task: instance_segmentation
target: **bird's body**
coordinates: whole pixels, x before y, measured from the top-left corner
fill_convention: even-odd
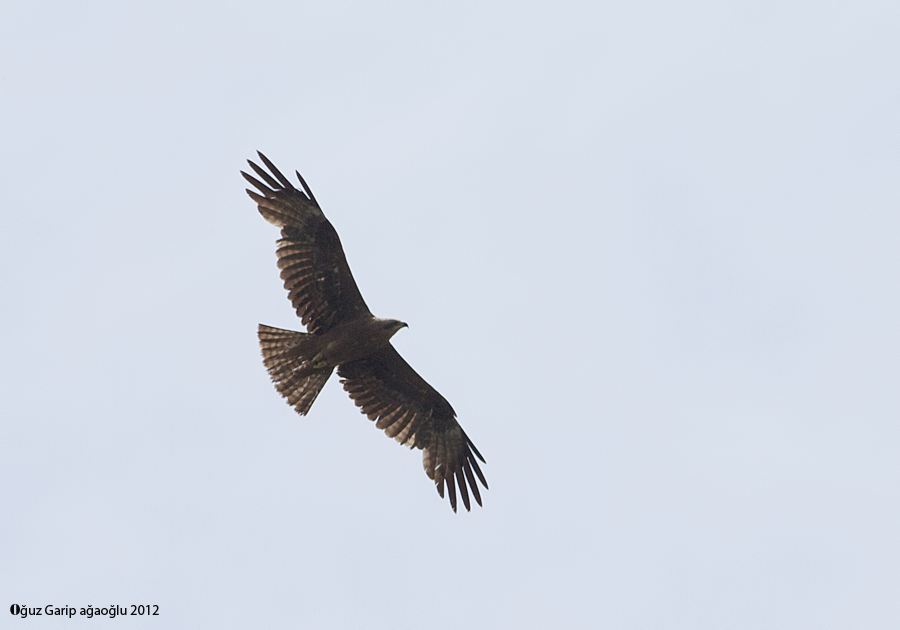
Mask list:
[[[336,231],[325,217],[305,181],[296,173],[304,191],[297,190],[262,153],[258,154],[271,174],[252,162],[248,164],[265,183],[242,171],[243,177],[263,194],[248,190],[264,218],[281,228],[282,237],[278,242],[278,265],[291,301],[308,332],[303,333],[260,325],[258,334],[264,362],[277,389],[301,415],[307,414],[321,389],[336,367],[345,389],[363,412],[391,437],[408,446],[423,449],[423,464],[443,498],[446,483],[452,508],[456,512],[456,489],[458,485],[465,507],[470,510],[469,490],[480,506],[480,492],[475,478],[487,489],[487,484],[475,458],[485,461],[455,419],[455,413],[449,403],[408,365],[390,343],[391,336],[407,325],[399,320],[375,318],[367,307],[353,279]]]

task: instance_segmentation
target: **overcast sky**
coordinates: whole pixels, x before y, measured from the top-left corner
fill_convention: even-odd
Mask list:
[[[900,5],[896,2],[755,2],[239,3],[6,2],[0,8],[0,331],[0,505],[0,626],[80,627],[100,620],[15,619],[7,607],[158,604],[160,617],[117,619],[119,627],[200,628],[899,628],[900,607]],[[256,324],[301,329],[280,282],[273,248],[279,232],[260,217],[238,173],[259,148],[286,173],[300,170],[340,235],[353,273],[373,313],[410,323],[393,341],[412,366],[447,398],[487,462],[484,507],[454,514],[422,470],[421,452],[405,450],[372,426],[332,377],[307,418],[298,416],[275,391],[260,360]]]

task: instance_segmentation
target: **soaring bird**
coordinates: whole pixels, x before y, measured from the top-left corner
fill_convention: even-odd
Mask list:
[[[423,466],[443,499],[445,483],[452,510],[457,511],[457,487],[466,510],[470,510],[470,491],[476,502],[482,504],[478,481],[487,489],[488,485],[475,457],[487,463],[457,421],[455,412],[447,400],[415,371],[389,342],[393,335],[408,324],[398,320],[377,318],[371,314],[353,278],[339,238],[301,175],[295,171],[303,191],[296,189],[263,153],[257,153],[269,172],[248,159],[249,166],[260,179],[241,171],[244,178],[259,192],[247,189],[263,218],[282,230],[277,245],[278,266],[289,298],[307,332],[285,330],[259,324],[258,335],[264,363],[278,391],[298,413],[305,416],[336,367],[344,388],[362,412],[389,436],[406,446],[423,449]]]

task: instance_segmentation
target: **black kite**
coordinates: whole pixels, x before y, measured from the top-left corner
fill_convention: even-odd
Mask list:
[[[390,338],[406,323],[374,317],[363,300],[350,271],[338,235],[324,215],[306,182],[296,173],[303,190],[298,190],[262,153],[257,154],[269,172],[248,160],[250,166],[263,182],[242,171],[244,178],[260,192],[247,191],[266,220],[282,229],[277,245],[278,266],[290,299],[307,332],[296,332],[259,325],[258,335],[265,365],[276,387],[301,416],[306,414],[336,366],[345,390],[368,418],[401,444],[423,449],[424,468],[442,498],[446,481],[451,507],[457,511],[457,486],[466,509],[470,510],[469,490],[481,506],[481,498],[476,479],[488,487],[475,457],[486,462],[456,420],[456,414],[448,401],[411,368],[390,343]]]

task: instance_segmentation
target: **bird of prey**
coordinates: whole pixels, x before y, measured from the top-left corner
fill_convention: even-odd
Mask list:
[[[259,324],[258,336],[265,365],[277,390],[299,414],[306,415],[327,380],[336,367],[345,390],[368,418],[401,444],[422,449],[424,468],[443,499],[446,482],[451,509],[457,510],[457,487],[466,509],[470,510],[469,491],[480,506],[482,502],[477,482],[489,487],[475,457],[486,462],[457,421],[453,407],[404,360],[389,341],[407,323],[373,316],[363,299],[351,273],[338,236],[301,175],[295,172],[303,191],[299,190],[261,153],[257,154],[269,172],[248,159],[249,166],[260,179],[241,171],[242,175],[258,192],[246,189],[264,218],[282,230],[277,244],[278,265],[290,301],[308,332],[295,332]]]

